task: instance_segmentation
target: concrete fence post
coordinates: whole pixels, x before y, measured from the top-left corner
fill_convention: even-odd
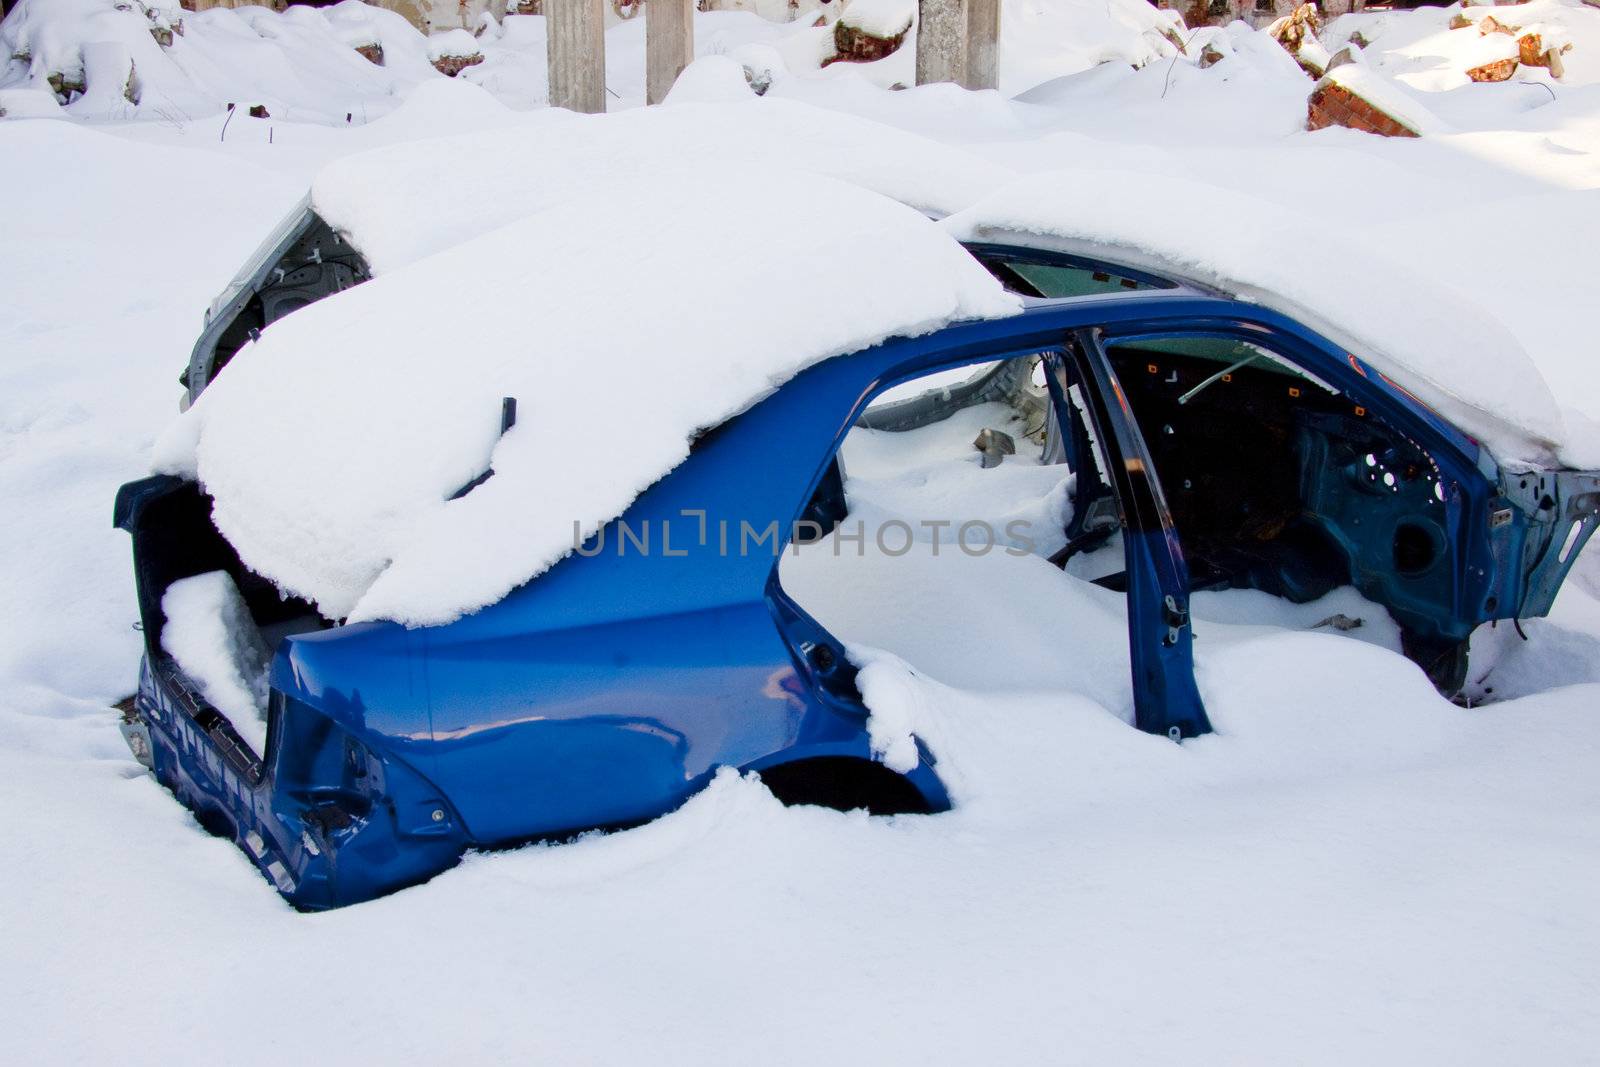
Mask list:
[[[694,59],[693,26],[695,0],[647,0],[645,5],[646,27],[646,72],[647,104],[657,104],[663,101],[681,72]]]
[[[916,70],[916,83],[953,82],[972,89],[992,89],[998,87],[999,42],[1002,0],[919,0]]]
[[[998,89],[999,38],[1001,14],[1001,0],[968,0],[968,36],[965,77],[962,83],[969,89]]]
[[[604,0],[545,0],[543,7],[547,21],[547,57],[551,106],[587,113],[603,113],[606,109],[604,19]]]
[[[916,81],[918,85],[940,82],[964,83],[966,70],[966,41],[968,33],[968,0],[919,0],[916,66]]]

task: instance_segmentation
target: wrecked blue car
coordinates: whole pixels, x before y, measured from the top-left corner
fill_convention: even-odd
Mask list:
[[[1069,472],[1067,520],[1028,547],[1063,569],[1095,557],[1093,583],[1126,595],[1131,717],[1139,729],[1181,741],[1211,728],[1193,673],[1190,595],[1200,589],[1251,588],[1301,603],[1351,585],[1399,624],[1404,651],[1446,695],[1464,686],[1469,636],[1480,624],[1544,615],[1600,511],[1600,475],[1561,469],[1503,472],[1479,444],[1353,353],[1280,313],[1162,271],[1044,247],[1021,238],[966,246],[1026,307],[1014,317],[956,325],[820,361],[694,442],[691,455],[562,561],[491,606],[444,625],[338,624],[249,569],[212,522],[212,501],[196,481],[158,475],[121,488],[114,523],[130,534],[145,647],[137,695],[124,709],[124,731],[136,754],[208,830],[235,841],[289,903],[304,909],[337,908],[427,880],[466,853],[637,825],[674,809],[724,767],[757,773],[780,800],[886,813],[936,813],[951,805],[933,751],[902,775],[876,759],[847,646],[786,592],[778,577],[783,554],[836,532],[856,505],[840,449],[851,433],[910,434],[985,404],[1012,413],[974,439],[971,460],[983,468],[1027,459]],[[281,316],[366,279],[363,258],[309,210],[275,236],[213,309],[182,381],[194,400],[245,343]],[[264,744],[251,744],[165,649],[163,597],[175,582],[218,571],[231,577],[271,657]]]

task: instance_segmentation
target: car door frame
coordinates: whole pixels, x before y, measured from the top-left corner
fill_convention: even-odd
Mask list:
[[[1099,458],[1118,508],[1125,560],[1129,650],[1136,726],[1146,732],[1165,735],[1176,741],[1213,731],[1194,676],[1193,633],[1190,619],[1188,570],[1178,534],[1147,444],[1103,345],[1099,327],[1083,327],[1070,331],[1062,359],[1054,366],[1047,360],[1046,382],[1062,426],[1074,426],[1070,387],[1076,386],[1099,445]],[[1079,461],[1085,468],[1095,460],[1079,445]]]
[[[1148,449],[1117,384],[1115,373],[1095,339],[1097,328],[1067,323],[1049,332],[1043,344],[1017,343],[1037,331],[1018,329],[976,349],[962,338],[928,352],[877,378],[862,392],[822,460],[805,499],[799,502],[788,532],[805,513],[812,495],[825,482],[847,434],[872,400],[894,386],[946,369],[1038,354],[1054,360],[1058,383],[1047,373],[1053,413],[1064,438],[1078,438],[1070,450],[1083,463],[1094,463],[1082,434],[1072,434],[1074,410],[1068,392],[1076,385],[1100,443],[1123,531],[1128,576],[1127,599],[1130,688],[1136,727],[1178,741],[1212,731],[1194,676],[1186,565],[1159,482],[1153,478]],[[768,595],[783,630],[800,623],[809,652],[823,634],[836,645],[838,640],[782,589],[775,567]]]

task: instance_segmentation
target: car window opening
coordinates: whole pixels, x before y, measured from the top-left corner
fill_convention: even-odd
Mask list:
[[[1020,250],[990,251],[979,249],[974,252],[990,273],[1010,291],[1026,296],[1044,299],[1060,299],[1112,294],[1171,287],[1172,283],[1102,264],[1078,260],[1074,257],[1037,252],[1023,254]]]
[[[1448,692],[1460,687],[1466,656],[1453,637],[1430,630],[1431,606],[1449,597],[1447,494],[1433,459],[1406,436],[1271,349],[1225,337],[1193,335],[1108,344],[1107,352],[1153,460],[1183,550],[1193,594],[1251,589],[1300,606],[1341,591],[1340,609],[1319,622],[1322,630],[1378,640],[1378,631],[1398,625],[1398,643]],[[1194,605],[1201,619],[1214,610],[1231,622],[1283,622],[1284,615],[1271,602],[1200,596]]]
[[[887,650],[942,683],[968,688],[1055,688],[1081,693],[1132,720],[1124,595],[1117,590],[1093,586],[1093,568],[1121,570],[1116,505],[1098,506],[1093,543],[1113,550],[1087,553],[1066,573],[1051,560],[1064,555],[1075,528],[1071,505],[1075,473],[1066,463],[1038,356],[1026,356],[930,374],[879,393],[847,435],[802,517],[815,525],[780,564],[780,579],[788,595],[845,644]]]
[[[211,308],[191,359],[180,378],[191,400],[219,375],[236,354],[268,326],[292,312],[368,280],[372,274],[364,258],[317,214],[309,211],[257,253],[257,261],[249,275],[236,280],[231,299]]]

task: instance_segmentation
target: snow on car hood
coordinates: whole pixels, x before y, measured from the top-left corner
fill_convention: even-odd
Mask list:
[[[1115,170],[1081,170],[1028,176],[1005,187],[942,223],[957,239],[1014,240],[1031,235],[1086,249],[1127,265],[1187,278],[1253,303],[1282,311],[1365,359],[1482,443],[1501,464],[1513,469],[1560,464],[1564,453],[1592,458],[1592,442],[1570,440],[1559,405],[1527,351],[1501,322],[1444,280],[1420,276],[1405,266],[1402,250],[1360,246],[1288,209],[1198,182],[1175,187],[1171,179]]]
[[[250,568],[315,603],[327,616],[437,624],[492,603],[572,550],[575,522],[587,537],[688,456],[691,436],[743,410],[809,364],[898,335],[927,333],[954,320],[1012,314],[1020,304],[936,224],[900,203],[833,179],[721,168],[653,179],[648,188],[600,188],[309,306],[271,325],[157,442],[156,470],[197,477],[214,499],[214,521]],[[500,438],[501,397],[518,399],[517,425]],[[450,495],[491,466],[496,475],[459,500]]]
[[[937,216],[958,211],[1013,178],[1015,173],[969,153],[871,121],[791,101],[755,98],[741,103],[680,105],[585,117],[560,109],[541,109],[515,127],[399,144],[344,158],[327,166],[313,182],[314,209],[363,253],[373,271],[380,274],[593,189],[597,179],[620,184],[619,198],[646,187],[660,171],[681,169],[685,159],[705,173],[748,166],[773,172],[829,175],[875,191]]]

